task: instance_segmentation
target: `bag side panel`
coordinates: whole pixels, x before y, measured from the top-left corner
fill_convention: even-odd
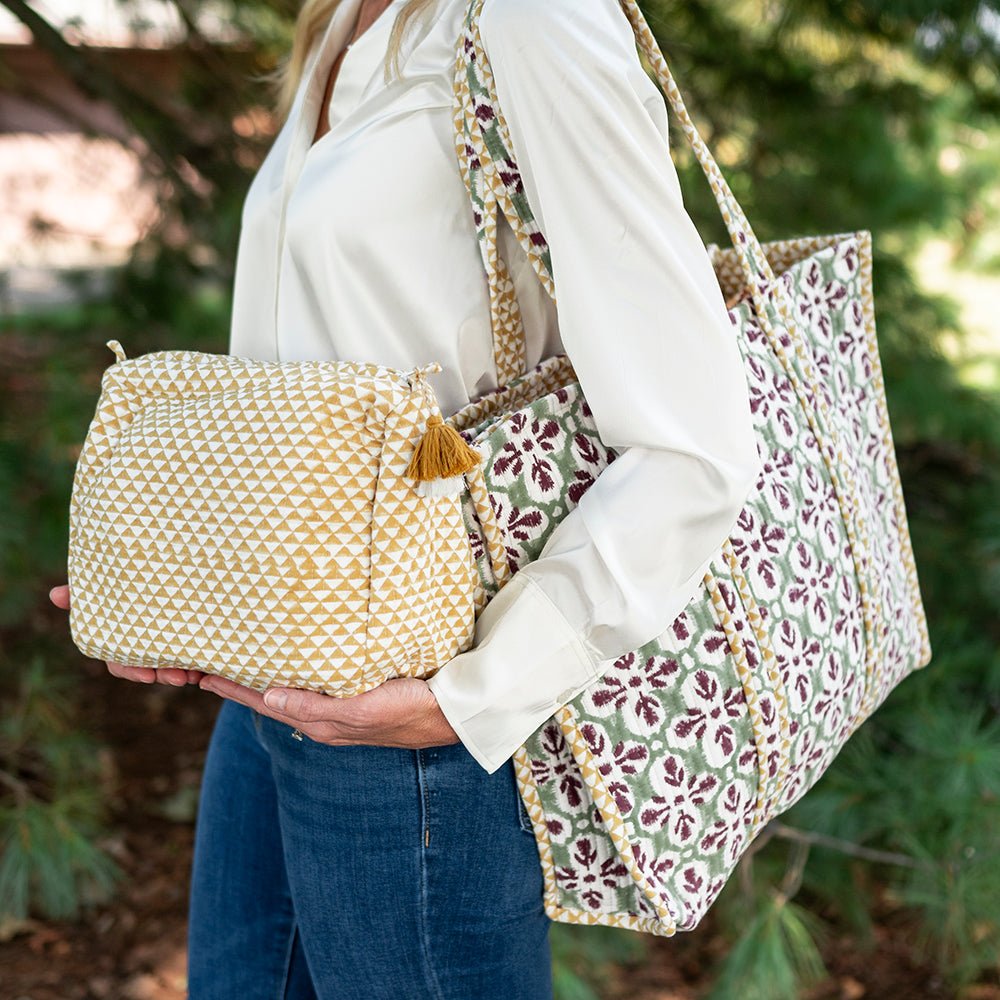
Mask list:
[[[368,649],[372,662],[381,662],[391,676],[428,676],[472,644],[475,622],[476,568],[463,515],[461,496],[425,497],[417,492],[414,481],[404,475],[415,447],[426,431],[429,416],[440,413],[430,393],[402,390],[386,415],[372,521],[371,600],[368,611]]]
[[[530,404],[505,416],[478,439],[477,446],[484,457],[483,472],[497,522],[507,542],[508,562],[513,572],[537,558],[557,524],[572,510],[603,469],[617,457],[617,452],[601,442],[589,407],[577,382],[539,397]]]
[[[856,615],[838,621],[826,639],[827,667],[813,679],[821,694],[799,706],[802,727],[818,735],[798,783],[789,786],[780,806],[783,810],[797,801],[829,766],[848,738],[906,675],[926,662],[925,627],[889,424],[871,302],[870,269],[864,266],[871,238],[863,232],[824,249],[792,269],[782,278],[818,370],[822,373],[821,390],[841,443],[840,464],[852,483],[860,541],[859,561],[866,587],[870,619],[869,653],[854,641],[836,642],[858,628]],[[841,582],[830,609],[840,617],[859,596],[846,594],[851,581],[842,562],[831,569]],[[857,678],[860,694],[838,704],[838,676],[864,662]],[[817,502],[812,512],[822,517],[822,506]]]
[[[678,931],[692,929],[720,890],[753,835],[757,803],[766,797],[769,778],[768,725],[775,718],[773,697],[765,678],[756,678],[734,658],[732,643],[750,631],[735,593],[723,581],[723,588],[714,587],[718,601],[706,600],[702,590],[662,636],[616,660],[607,674],[571,704],[579,739],[570,740],[577,761],[590,760],[591,793],[599,802],[605,794],[621,828],[621,846],[630,855],[659,902],[674,914]]]
[[[513,756],[520,795],[532,821],[543,873],[545,910],[551,919],[566,923],[597,924],[625,927],[668,936],[674,932],[674,921],[658,915],[623,859],[591,797],[581,767],[571,751],[563,725],[554,717],[536,732]]]

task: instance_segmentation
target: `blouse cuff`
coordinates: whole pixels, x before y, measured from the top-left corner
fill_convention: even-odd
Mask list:
[[[556,710],[574,698],[599,676],[601,662],[536,582],[527,573],[516,573],[482,610],[476,623],[475,646],[451,659],[427,682],[452,728],[473,757],[489,774],[497,770]]]

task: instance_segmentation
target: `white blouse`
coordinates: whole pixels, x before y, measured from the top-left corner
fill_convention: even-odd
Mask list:
[[[480,614],[473,647],[452,659],[428,682],[448,720],[475,759],[492,773],[555,711],[602,674],[613,659],[663,633],[697,590],[709,562],[730,532],[760,469],[742,360],[724,300],[702,241],[686,211],[668,146],[667,106],[639,61],[630,24],[616,0],[486,0],[479,25],[529,201],[549,244],[559,315],[507,224],[500,227],[500,249],[512,274],[526,329],[528,366],[564,350],[573,362],[603,440],[622,451],[556,529],[538,559],[520,570]],[[265,360],[358,360],[405,368],[439,360],[444,370],[430,379],[446,416],[495,386],[487,288],[468,200],[453,147],[452,88],[456,46],[468,0],[437,0],[404,36],[400,78],[385,83],[382,67],[391,23],[406,0],[395,0],[344,53],[329,107],[330,131],[311,145],[330,65],[352,32],[361,0],[342,0],[311,53],[292,109],[250,187],[245,203],[236,265],[230,353]]]

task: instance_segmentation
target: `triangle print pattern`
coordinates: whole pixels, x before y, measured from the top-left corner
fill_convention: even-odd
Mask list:
[[[71,636],[83,653],[97,658],[153,667],[175,665],[215,673],[256,689],[283,684],[345,697],[362,693],[395,676],[428,676],[473,642],[475,571],[458,497],[423,497],[403,474],[429,417],[440,412],[424,375],[436,365],[408,372],[345,362],[274,363],[198,352],[162,351],[127,360],[113,341],[120,360],[104,373],[101,396],[75,471],[70,513]]]

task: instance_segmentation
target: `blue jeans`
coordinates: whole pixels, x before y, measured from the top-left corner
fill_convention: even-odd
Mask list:
[[[189,917],[189,1000],[537,1000],[551,999],[549,919],[543,912],[541,871],[535,842],[509,763],[490,776],[460,744],[418,751],[365,746],[335,747],[293,737],[292,728],[231,701],[223,702],[209,745],[197,816]]]

